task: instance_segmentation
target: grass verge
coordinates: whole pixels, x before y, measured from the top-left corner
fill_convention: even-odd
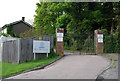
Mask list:
[[[117,58],[113,56],[107,56],[108,59],[112,61],[112,64],[109,66],[111,67],[109,67],[105,70],[101,73],[103,73],[108,70],[116,67],[117,63],[116,65]]]
[[[2,78],[15,74],[20,73],[24,71],[32,69],[38,67],[45,65],[61,57],[62,56],[54,56],[56,57],[49,58],[45,58],[38,60],[27,62],[19,64],[14,64],[8,63],[0,62],[0,70],[1,70],[0,74],[0,78]]]
[[[110,68],[115,68],[116,66],[116,64],[117,58],[113,56],[108,56],[108,57],[112,62],[113,60],[113,62]]]

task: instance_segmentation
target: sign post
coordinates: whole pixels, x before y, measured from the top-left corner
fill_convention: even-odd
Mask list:
[[[95,37],[95,42],[96,54],[103,54],[104,50],[103,52],[104,48],[103,37],[103,32],[100,30],[95,30],[94,34],[95,32],[95,36],[94,39]]]
[[[99,43],[103,43],[103,34],[97,34],[98,42]]]
[[[57,54],[62,55],[60,54],[64,54],[64,44],[63,40],[64,34],[64,29],[62,28],[57,28],[56,31],[56,39],[57,37],[56,42],[56,50]]]
[[[36,58],[36,54],[34,52],[34,61]]]
[[[48,54],[47,52],[47,56],[48,58]]]
[[[46,56],[48,57],[48,53],[50,53],[50,41],[43,41],[37,40],[33,40],[33,49],[34,57],[34,61],[36,58],[36,54],[34,53],[46,53],[47,55]]]

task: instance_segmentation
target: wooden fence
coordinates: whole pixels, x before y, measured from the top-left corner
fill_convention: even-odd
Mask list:
[[[18,61],[18,41],[16,40],[13,40],[9,41],[3,42],[2,51],[2,61],[4,62],[8,62],[17,63]]]
[[[33,60],[32,45],[32,39],[16,39],[18,40],[14,40],[3,42],[2,50],[1,54],[2,52],[2,62],[6,62],[17,63],[21,63],[27,61]]]
[[[0,61],[4,62],[19,63],[20,63],[33,60],[34,59],[33,50],[33,40],[39,40],[36,38],[28,38],[26,39],[19,39],[8,41],[1,43],[0,44]],[[54,45],[54,41],[53,36],[43,36],[44,39],[41,40],[49,40],[51,43],[51,47],[52,49],[54,47],[53,43]],[[46,56],[44,54],[40,54],[42,55],[38,54],[36,58],[38,59],[43,56]]]
[[[20,39],[19,44],[18,48],[19,46],[19,54],[18,52],[19,56],[19,60],[20,64],[22,62],[33,60],[33,50],[32,52],[33,48],[33,40],[31,39]]]
[[[2,60],[2,43],[0,43],[0,63]]]

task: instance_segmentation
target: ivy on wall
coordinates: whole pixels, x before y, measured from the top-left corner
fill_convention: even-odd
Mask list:
[[[8,34],[14,37],[14,32],[13,25],[8,25],[6,26],[7,30],[7,34]]]

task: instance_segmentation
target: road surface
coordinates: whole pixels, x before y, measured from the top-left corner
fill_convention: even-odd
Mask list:
[[[60,60],[56,62],[51,65],[50,65],[43,69],[38,70],[25,73],[17,75],[18,76],[15,76],[7,78],[8,79],[96,79],[98,74],[110,64],[110,61],[105,58],[101,56],[93,55],[69,55],[67,56],[66,56]]]

